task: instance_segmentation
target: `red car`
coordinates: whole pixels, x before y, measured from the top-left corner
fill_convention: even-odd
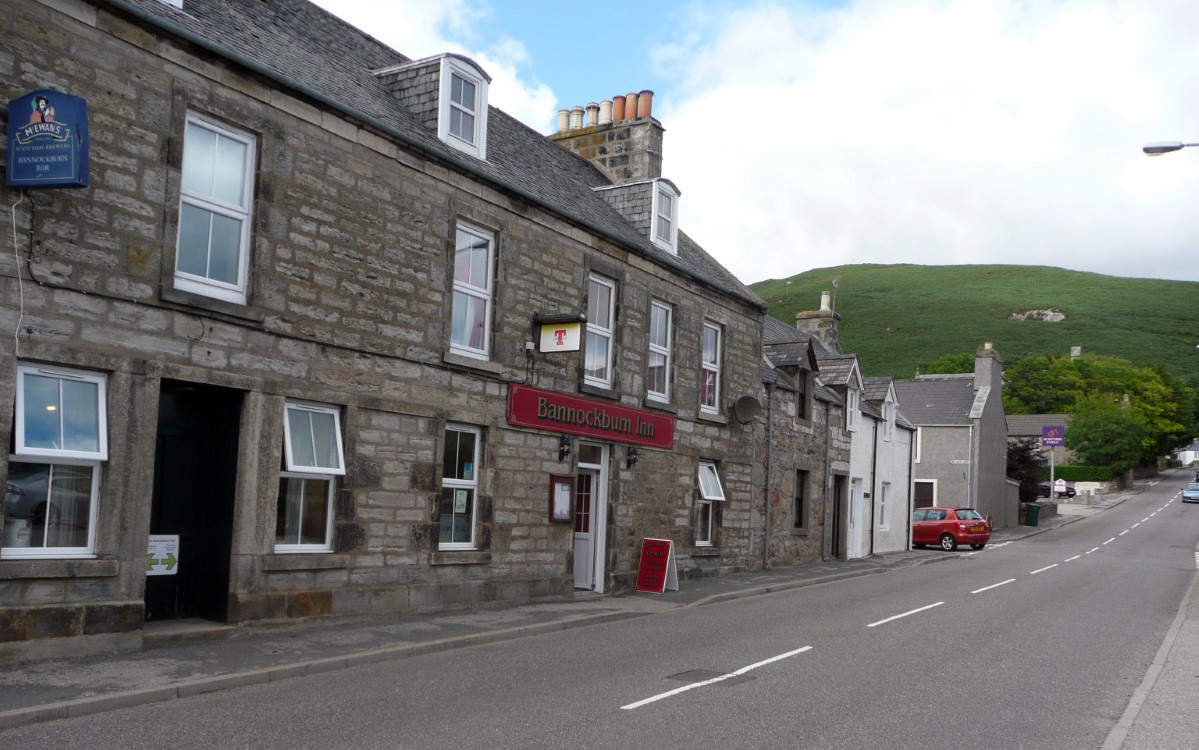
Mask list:
[[[912,527],[912,545],[920,549],[929,544],[938,544],[943,550],[950,551],[955,550],[959,544],[969,544],[974,550],[982,550],[989,540],[991,531],[989,524],[974,508],[934,507],[918,508],[913,512]]]

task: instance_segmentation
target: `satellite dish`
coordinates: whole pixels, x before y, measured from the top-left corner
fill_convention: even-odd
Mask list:
[[[734,416],[739,423],[743,424],[747,424],[753,421],[761,414],[762,408],[760,403],[752,396],[747,395],[738,399],[733,406],[733,410]]]

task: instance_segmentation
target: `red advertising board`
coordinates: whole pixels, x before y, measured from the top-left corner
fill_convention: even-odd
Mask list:
[[[643,538],[642,547],[636,583],[636,592],[663,593],[667,587],[678,591],[677,572],[673,554],[673,542],[669,540],[650,538]]]
[[[512,384],[509,388],[508,421],[510,425],[527,427],[665,449],[673,449],[674,417],[603,401],[564,394],[527,386]]]

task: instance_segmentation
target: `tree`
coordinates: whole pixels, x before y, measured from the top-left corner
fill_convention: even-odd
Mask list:
[[[949,374],[970,373],[974,372],[975,362],[975,354],[971,352],[954,354],[946,354],[929,361],[917,363],[916,369],[919,374]]]
[[[1035,501],[1038,495],[1038,489],[1039,479],[1038,470],[1041,460],[1041,451],[1035,439],[1022,439],[1008,443],[1007,458],[1007,469],[1006,474],[1008,478],[1019,481],[1019,501],[1024,502]]]
[[[1099,466],[1110,466],[1120,471],[1127,471],[1140,463],[1144,453],[1144,440],[1148,431],[1143,417],[1130,409],[1109,407],[1101,400],[1091,399],[1084,406],[1086,410],[1073,416],[1067,426],[1066,443],[1084,465]],[[1103,408],[1093,408],[1102,403]]]

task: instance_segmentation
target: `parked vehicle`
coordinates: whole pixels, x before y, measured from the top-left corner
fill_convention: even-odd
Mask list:
[[[935,544],[947,551],[955,550],[959,544],[969,544],[972,549],[981,550],[989,540],[991,531],[989,523],[974,508],[941,507],[933,506],[914,510],[912,520],[912,542],[914,547],[922,548],[929,544]]]
[[[1050,483],[1041,483],[1038,487],[1038,496],[1047,498],[1051,496]],[[1072,487],[1067,486],[1065,491],[1055,493],[1056,498],[1072,498],[1076,496],[1076,490]]]
[[[1194,503],[1199,503],[1199,482],[1191,482],[1185,486],[1182,492],[1182,502],[1187,503],[1196,502]]]

